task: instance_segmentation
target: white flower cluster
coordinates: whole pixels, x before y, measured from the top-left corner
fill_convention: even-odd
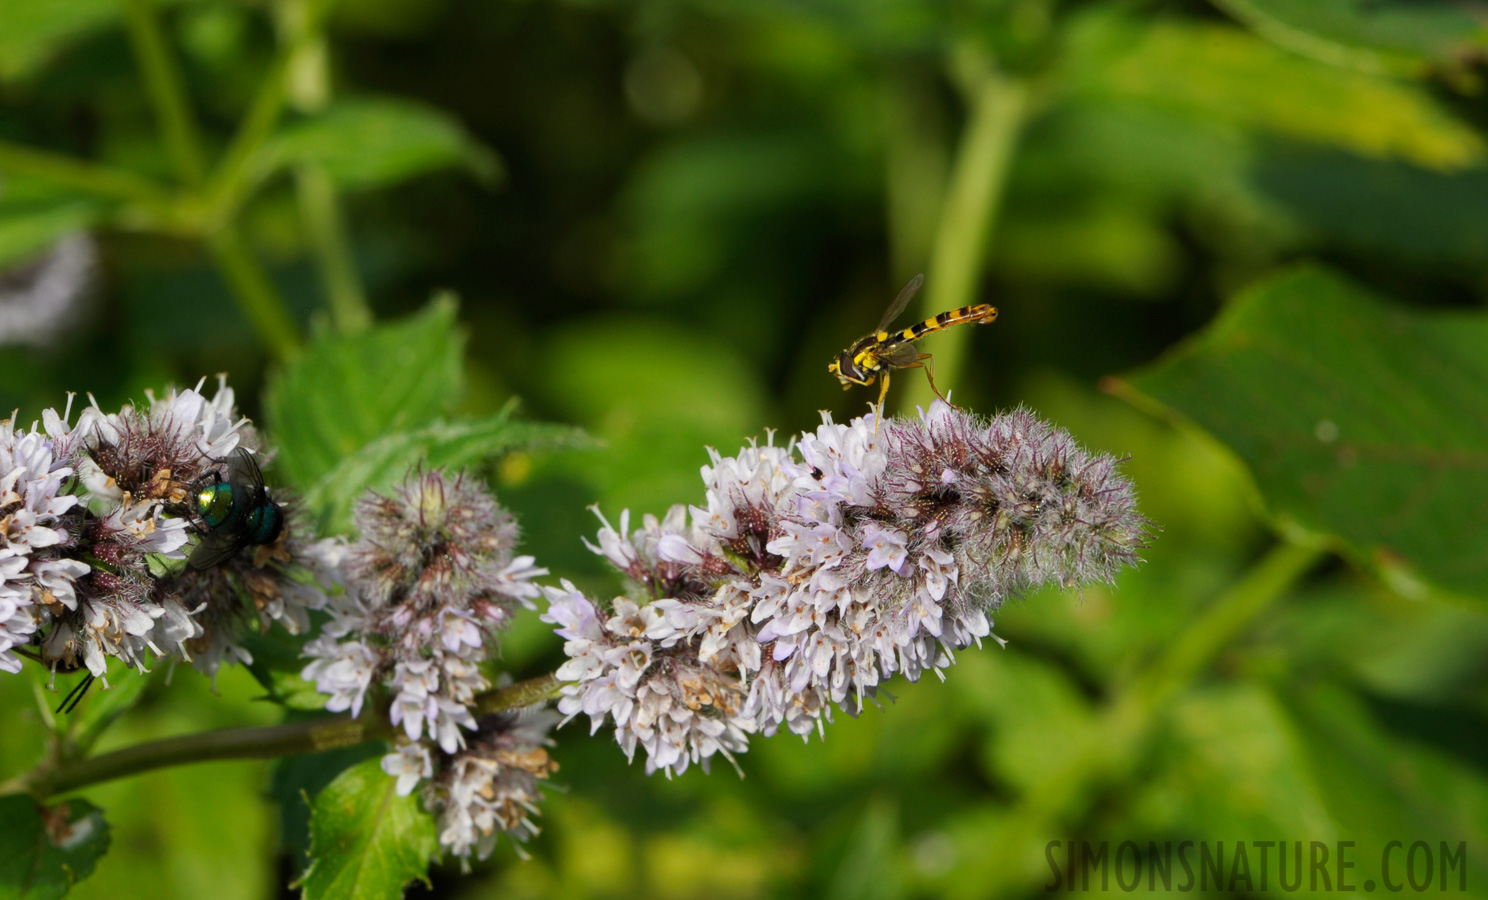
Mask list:
[[[439,843],[463,861],[488,858],[501,834],[509,836],[518,847],[540,831],[534,820],[541,797],[540,784],[559,768],[546,751],[547,732],[557,720],[557,715],[538,706],[487,717],[468,748],[447,761],[438,777],[428,783],[424,800],[439,813]],[[428,753],[419,745],[409,744],[384,760],[384,769],[398,776],[401,791],[416,777],[429,778]]]
[[[66,435],[51,433],[61,422],[51,414],[45,432],[17,430],[11,420],[0,425],[0,535],[3,545],[0,549],[0,671],[19,672],[23,661],[12,650],[29,642],[48,606],[76,608],[75,580],[89,572],[89,566],[81,561],[53,556],[48,551],[70,540],[61,518],[78,504],[78,497],[62,493],[63,484],[74,470],[53,452],[53,441]]]
[[[518,532],[514,521],[478,480],[437,470],[413,471],[388,497],[369,492],[355,507],[356,542],[324,544],[321,559],[340,587],[326,607],[332,618],[304,652],[313,659],[302,673],[329,697],[326,709],[360,715],[371,692],[385,693],[390,722],[403,728],[406,739],[381,761],[385,771],[397,779],[397,793],[407,796],[423,783],[426,803],[440,816],[440,844],[462,859],[488,855],[500,833],[521,841],[538,831],[528,814],[536,812],[537,782],[555,768],[543,748],[551,721],[536,710],[478,718],[477,695],[491,687],[479,665],[495,652],[495,633],[508,625],[516,605],[532,608],[541,591],[531,580],[545,573],[530,556],[512,556]]]
[[[247,438],[254,440],[251,426],[235,412],[233,391],[221,380],[211,400],[196,388],[147,396],[148,404],[105,413],[94,400],[71,424],[71,410],[43,412],[41,429],[19,430],[9,421],[0,434],[0,508],[7,542],[0,560],[0,668],[16,670],[16,647],[29,641],[37,649],[23,651],[55,669],[86,668],[93,677],[104,677],[109,656],[136,668],[146,668],[151,658],[182,658],[213,674],[224,657],[248,660],[247,651],[236,645],[237,602],[226,571],[247,565],[236,560],[217,571],[160,575],[149,561],[184,560],[194,529],[180,507],[191,484],[214,469]],[[306,620],[302,606],[324,602],[321,594],[293,585],[277,563],[270,568],[252,567],[261,614],[295,627]],[[283,561],[293,556],[284,545],[277,549]]]
[[[803,736],[829,719],[832,704],[856,714],[883,680],[899,672],[910,680],[951,665],[954,652],[990,635],[989,612],[1010,595],[1050,581],[1065,584],[1111,579],[1119,567],[1133,562],[1147,532],[1128,483],[1114,473],[1113,460],[1086,454],[1064,433],[1021,411],[985,423],[938,401],[917,421],[894,420],[877,429],[871,416],[841,426],[829,420],[785,447],[752,446],[703,468],[707,508],[674,509],[661,521],[648,516],[634,533],[625,514],[618,530],[605,522],[595,549],[637,584],[642,601],[620,598],[602,607],[569,585],[547,590],[550,606],[545,616],[566,643],[560,713],[588,715],[595,730],[610,722],[626,755],[643,746],[648,770],[676,771],[745,750],[749,733],[773,734],[782,725]]]

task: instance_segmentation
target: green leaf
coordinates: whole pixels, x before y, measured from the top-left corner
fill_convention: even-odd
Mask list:
[[[370,758],[379,758],[388,752],[388,745],[380,740],[322,752],[281,758],[274,767],[268,793],[280,803],[280,834],[284,849],[293,854],[296,872],[303,870],[310,857],[310,825],[311,817],[310,798],[316,796],[340,774],[347,769]]]
[[[453,404],[461,386],[462,336],[457,329],[455,303],[440,297],[420,313],[401,321],[379,325],[354,335],[319,333],[303,354],[288,363],[269,383],[265,404],[266,420],[279,443],[278,465],[291,484],[305,490],[313,486],[345,458],[387,434],[417,429],[431,423]]]
[[[315,685],[303,679],[300,674],[306,664],[301,652],[310,635],[291,635],[281,627],[275,626],[266,633],[245,631],[239,641],[252,654],[253,660],[247,667],[254,678],[268,693],[267,699],[292,709],[323,712],[327,696],[316,689]]]
[[[1288,49],[1327,63],[1369,70],[1386,70],[1424,74],[1429,66],[1467,66],[1488,43],[1488,5],[1481,2],[1431,2],[1369,3],[1358,0],[1215,0],[1218,5],[1268,39]]]
[[[352,506],[365,490],[383,490],[398,481],[411,467],[419,463],[456,469],[477,465],[512,452],[584,446],[588,441],[581,430],[567,426],[511,421],[505,412],[485,420],[466,422],[437,422],[416,430],[388,434],[347,455],[307,490],[302,498],[306,508],[319,515],[323,533],[344,533],[350,529]]]
[[[0,188],[0,270],[39,255],[64,236],[90,227],[101,217],[103,210],[97,202],[70,193],[53,191],[35,182],[17,182]]]
[[[457,121],[438,109],[402,99],[365,98],[339,102],[320,114],[291,126],[267,143],[256,162],[258,177],[265,177],[280,168],[303,164],[319,165],[344,188],[359,189],[386,187],[437,170],[463,167],[485,184],[498,182],[503,171],[497,154],[473,138]]]
[[[1488,207],[1488,172],[1478,169],[1449,173],[1427,170],[1395,161],[1367,159],[1334,150],[1272,147],[1258,156],[1248,172],[1251,186],[1284,208],[1288,217],[1326,247],[1344,247],[1373,260],[1382,255],[1435,265],[1448,264],[1478,273],[1488,257],[1488,218],[1481,213]]]
[[[1486,150],[1483,138],[1419,88],[1384,77],[1327,66],[1285,52],[1237,28],[1183,25],[1166,22],[1146,29],[1131,48],[1103,65],[1088,65],[1075,79],[1078,93],[1106,103],[1113,97],[1139,100],[1170,109],[1197,120],[1218,121],[1244,129],[1335,147],[1368,157],[1402,159],[1424,167],[1448,170],[1482,164]]]
[[[301,882],[304,900],[396,900],[403,896],[403,887],[416,878],[427,884],[427,867],[437,848],[435,819],[420,808],[417,793],[401,798],[395,793],[396,781],[381,769],[380,760],[373,757],[347,769],[315,797],[311,815],[312,863]]]
[[[1322,791],[1285,709],[1263,688],[1243,682],[1224,682],[1196,689],[1177,698],[1164,714],[1171,727],[1161,732],[1154,749],[1155,773],[1139,790],[1132,812],[1144,831],[1222,837],[1259,834],[1306,835],[1322,840],[1332,836],[1333,828]]]
[[[1387,563],[1403,557],[1429,578],[1450,589],[1488,598],[1488,518],[1483,515],[1483,498],[1488,496],[1488,327],[1488,315],[1421,312],[1394,307],[1340,277],[1315,268],[1301,268],[1266,282],[1238,297],[1209,329],[1166,359],[1115,387],[1130,398],[1186,417],[1214,434],[1250,466],[1271,509],[1314,530],[1333,533],[1362,554]]]
[[[111,24],[120,14],[119,0],[0,0],[0,78],[14,78],[27,73],[42,63],[67,42]]]
[[[72,886],[92,873],[99,859],[108,849],[111,834],[101,811],[84,800],[74,799],[52,807],[41,806],[29,795],[0,796],[0,900],[48,900],[65,896]]]
[[[1455,847],[1460,840],[1477,847],[1487,838],[1483,810],[1488,807],[1488,782],[1473,764],[1383,728],[1361,697],[1332,682],[1300,683],[1288,678],[1278,686],[1277,695],[1293,714],[1293,730],[1303,745],[1321,793],[1340,834],[1358,842],[1359,847],[1383,848],[1391,840],[1428,841],[1434,849],[1442,840]],[[1488,872],[1481,857],[1468,856],[1446,882],[1455,888],[1464,867],[1468,883],[1482,884]],[[1360,879],[1378,875],[1379,854],[1360,854]],[[1398,882],[1403,862],[1398,852],[1392,860]]]

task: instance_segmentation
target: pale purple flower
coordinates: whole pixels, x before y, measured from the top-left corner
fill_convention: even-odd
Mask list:
[[[561,713],[589,715],[593,729],[609,723],[627,756],[644,747],[649,770],[682,771],[690,763],[744,751],[749,733],[772,734],[782,726],[802,736],[820,728],[834,705],[855,714],[885,680],[900,673],[910,681],[953,664],[955,652],[991,635],[990,613],[1006,598],[1048,583],[1071,585],[1112,578],[1120,567],[1135,563],[1148,529],[1112,459],[1083,452],[1067,434],[1020,410],[986,423],[938,401],[917,420],[892,420],[877,428],[871,416],[841,426],[830,420],[784,447],[750,445],[728,459],[714,452],[703,472],[707,506],[693,508],[691,525],[673,513],[627,535],[628,512],[617,531],[605,522],[595,549],[636,582],[645,603],[618,597],[604,609],[568,585],[550,590],[546,617],[565,641]]]
[[[421,780],[431,777],[433,773],[433,763],[428,750],[422,743],[408,742],[399,745],[395,751],[382,757],[381,766],[386,773],[397,778],[396,789],[399,796],[408,796]]]

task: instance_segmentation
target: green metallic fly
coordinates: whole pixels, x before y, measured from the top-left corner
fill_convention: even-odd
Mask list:
[[[226,478],[217,468],[193,484],[189,499],[189,511],[200,534],[200,540],[188,560],[189,567],[195,570],[204,570],[225,562],[247,547],[268,545],[277,540],[284,527],[283,508],[272,499],[264,483],[262,474],[252,454],[239,447],[225,460]]]

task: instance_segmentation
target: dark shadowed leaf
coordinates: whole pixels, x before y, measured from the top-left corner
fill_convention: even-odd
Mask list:
[[[437,848],[434,818],[422,810],[416,793],[403,798],[396,795],[396,781],[382,770],[379,759],[372,758],[347,769],[315,797],[311,818],[311,865],[301,883],[304,900],[395,900],[403,896],[403,887],[415,879],[426,881],[429,862]]]
[[[0,797],[0,900],[51,900],[65,896],[73,885],[91,874],[98,860],[108,849],[110,838],[109,829],[101,811],[84,800],[76,799],[51,807],[40,806],[29,794]]]
[[[1271,508],[1311,529],[1334,533],[1359,551],[1386,562],[1401,557],[1442,586],[1482,597],[1488,592],[1488,422],[1488,318],[1480,314],[1416,312],[1393,306],[1330,272],[1303,267],[1243,293],[1208,330],[1157,365],[1116,386],[1130,398],[1151,403],[1195,422],[1227,444],[1250,466]]]
[[[246,666],[254,678],[267,692],[267,699],[293,709],[313,711],[324,709],[327,696],[318,692],[314,684],[304,680],[300,674],[308,661],[301,655],[309,635],[290,635],[281,627],[276,626],[265,633],[245,630],[239,641],[252,655],[254,660]]]

